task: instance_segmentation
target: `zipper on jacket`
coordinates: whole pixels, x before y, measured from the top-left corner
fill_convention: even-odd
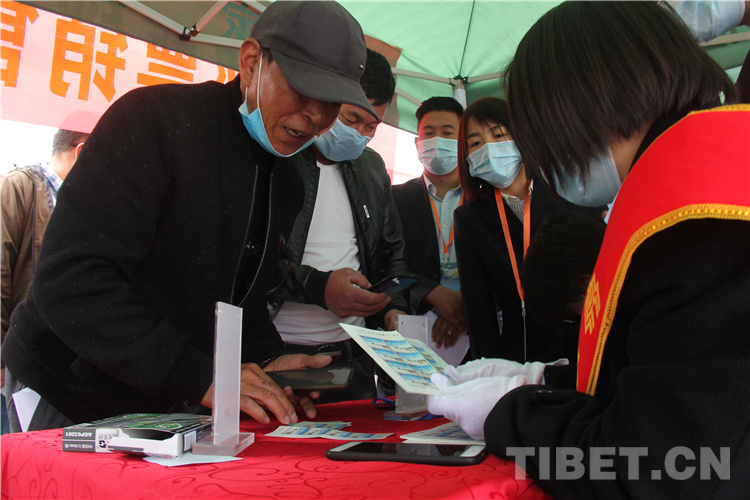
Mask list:
[[[273,186],[274,172],[272,169],[269,181],[268,204],[268,219],[262,254],[254,277],[250,283],[245,294],[242,299],[238,304],[243,302],[248,297],[256,282],[262,268],[267,252],[269,239],[271,230],[272,212],[272,200]],[[257,180],[257,171],[256,169],[256,182]]]
[[[259,166],[255,163],[255,172],[252,194],[250,211],[245,234],[243,239],[240,257],[237,263],[230,296],[230,304],[234,305],[236,304],[234,298],[240,265],[243,255],[244,249],[248,239],[253,215],[255,204],[255,197],[259,174]]]
[[[355,232],[361,269],[363,275],[367,276],[376,271],[370,267],[375,267],[368,257],[368,249],[377,248],[377,243],[373,235],[372,241],[368,239],[369,233],[368,234],[370,216],[369,211],[365,202],[367,198],[364,196],[354,164],[350,161],[342,163],[342,169],[346,167],[348,169],[342,171],[344,178],[345,187],[347,192],[354,221],[357,228]],[[366,218],[361,217],[363,212],[359,212],[356,208],[360,202]],[[358,195],[359,199],[355,199]]]

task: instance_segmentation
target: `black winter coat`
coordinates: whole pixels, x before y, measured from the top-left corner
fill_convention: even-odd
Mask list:
[[[115,102],[99,121],[59,194],[57,206],[47,231],[28,299],[15,310],[2,354],[10,371],[73,421],[81,422],[129,412],[168,412],[180,399],[199,403],[212,381],[215,301],[225,301],[244,307],[242,362],[258,362],[283,352],[283,344],[267,314],[264,296],[276,268],[280,243],[288,235],[302,199],[301,185],[292,160],[270,157],[250,138],[237,111],[242,99],[238,78],[228,84],[166,85],[136,89]],[[246,241],[252,241],[252,251],[242,251]]]

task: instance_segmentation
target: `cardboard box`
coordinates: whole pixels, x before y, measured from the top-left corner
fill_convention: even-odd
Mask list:
[[[89,423],[71,426],[63,429],[62,451],[87,452],[97,452],[124,451],[146,455],[169,457],[178,457],[190,450],[195,442],[209,436],[211,432],[211,417],[191,414],[157,414],[137,413],[113,417]]]

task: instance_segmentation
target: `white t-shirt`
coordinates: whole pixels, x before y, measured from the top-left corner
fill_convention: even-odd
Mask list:
[[[305,248],[301,263],[315,268],[321,271],[326,271],[350,268],[361,272],[356,237],[355,223],[341,170],[338,163],[331,165],[324,165],[318,162],[320,175],[316,199]],[[310,345],[346,340],[350,338],[339,325],[340,322],[361,326],[365,325],[364,318],[359,317],[339,318],[330,311],[313,304],[304,304],[286,301],[275,318],[274,323],[284,342],[295,344]]]

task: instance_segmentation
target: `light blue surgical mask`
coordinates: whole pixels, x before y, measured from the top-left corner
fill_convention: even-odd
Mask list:
[[[593,207],[602,206],[612,202],[616,196],[622,183],[610,148],[606,149],[605,153],[589,161],[589,175],[585,187],[580,176],[573,177],[566,175],[558,179],[556,192],[563,198],[572,203],[580,206]]]
[[[421,162],[428,171],[435,175],[445,175],[456,169],[458,156],[457,151],[457,140],[443,138],[441,137],[434,137],[417,142],[418,157]]]
[[[260,84],[262,65],[262,53],[259,66],[256,93],[256,108],[253,112],[249,112],[247,101],[247,93],[248,89],[246,86],[245,101],[240,105],[239,109],[244,125],[251,137],[264,148],[268,152],[278,157],[289,157],[306,148],[312,144],[314,137],[301,146],[298,150],[293,153],[285,155],[278,152],[273,146],[267,134],[261,113],[260,106]]]
[[[716,1],[691,0],[687,1],[675,0],[667,0],[666,3],[670,4],[686,25],[695,39],[701,42],[707,42],[725,33],[729,30],[738,26],[743,17],[745,9],[745,2],[720,0]]]
[[[522,167],[522,158],[513,140],[493,143],[486,143],[467,157],[470,176],[484,180],[499,189],[504,189],[510,186],[519,173]]]
[[[337,118],[331,128],[319,136],[315,138],[315,145],[321,154],[326,158],[332,161],[337,162],[358,159],[371,138],[361,134],[355,129],[346,125]]]

